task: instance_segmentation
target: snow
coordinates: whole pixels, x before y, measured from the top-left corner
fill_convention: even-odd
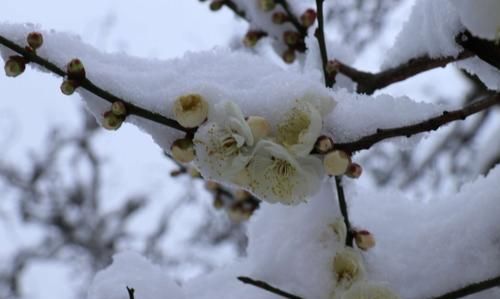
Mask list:
[[[406,299],[434,297],[461,287],[469,283],[487,279],[498,274],[500,266],[500,218],[500,195],[494,186],[500,179],[500,166],[485,176],[463,186],[460,191],[445,198],[435,198],[422,202],[407,200],[405,195],[391,190],[384,191],[360,188],[353,182],[346,183],[353,225],[368,230],[375,235],[377,246],[363,254],[369,279],[390,287]],[[264,204],[249,224],[249,244],[247,257],[207,274],[186,282],[181,289],[173,283],[157,268],[138,256],[128,253],[118,254],[111,266],[97,275],[87,298],[123,298],[125,284],[137,289],[137,295],[142,299],[157,299],[159,294],[169,294],[171,298],[209,299],[213,298],[270,299],[275,297],[271,294],[238,281],[236,276],[247,276],[265,281],[284,290],[306,298],[327,298],[335,286],[331,265],[332,258],[343,245],[339,244],[330,226],[340,216],[331,181],[324,181],[319,194],[307,204],[294,207]]]
[[[500,194],[496,186],[500,179],[500,167],[498,166],[485,177],[480,177],[473,182],[464,185],[458,193],[441,198],[433,198],[425,202],[409,201],[403,193],[394,190],[378,191],[369,189],[363,190],[350,183],[348,197],[352,198],[351,211],[354,225],[367,229],[375,235],[378,245],[365,255],[370,275],[387,282],[405,299],[420,298],[430,298],[464,286],[472,282],[478,282],[498,275],[500,267],[500,217]]]
[[[496,0],[477,0],[473,1],[467,0],[452,0],[451,2],[455,7],[459,14],[461,23],[473,34],[479,37],[491,40],[498,38],[498,31],[500,28],[500,18],[498,17],[500,10],[500,1]]]
[[[127,251],[118,254],[113,257],[113,262],[112,266],[98,273],[95,277],[88,293],[88,298],[99,299],[121,299],[127,297],[127,287],[135,289],[137,298],[161,298],[167,294],[171,299],[183,298],[181,288],[174,282],[157,266],[152,265],[148,260],[136,253]]]
[[[464,29],[460,22],[455,9],[451,3],[447,0],[418,0],[415,3],[409,18],[396,38],[393,47],[388,50],[385,61],[382,66],[383,69],[394,67],[411,59],[427,55],[432,58],[446,56],[454,56],[458,55],[461,49],[455,42],[454,37]]]
[[[158,60],[132,57],[122,53],[103,53],[81,41],[78,37],[64,33],[43,31],[33,25],[1,24],[0,33],[18,43],[23,45],[26,34],[36,29],[43,33],[45,42],[38,54],[63,68],[68,61],[76,57],[80,58],[85,66],[88,78],[106,90],[132,103],[163,115],[169,118],[173,117],[172,105],[176,98],[187,93],[200,93],[212,105],[222,101],[232,101],[238,104],[245,115],[259,115],[265,117],[274,126],[284,113],[291,108],[296,99],[308,95],[319,97],[333,97],[339,101],[339,107],[326,117],[325,126],[337,142],[351,141],[380,128],[405,125],[439,114],[444,107],[413,102],[408,99],[394,99],[387,95],[381,96],[375,101],[367,96],[359,96],[343,90],[332,92],[316,80],[317,76],[309,77],[312,71],[309,67],[305,73],[284,70],[265,59],[241,52],[232,52],[222,49],[196,53],[187,53],[181,58],[169,60]],[[127,120],[149,133],[162,148],[168,152],[173,141],[183,136],[182,132],[171,129],[131,115]],[[110,104],[82,89],[77,89],[91,112],[101,121],[103,112],[109,109]],[[373,113],[375,108],[379,111],[394,111],[395,102],[401,102],[398,112],[389,114]],[[4,58],[11,56],[13,52],[0,46],[1,53]],[[349,100],[356,97],[356,101]]]
[[[382,69],[393,68],[414,58],[427,56],[431,58],[446,57],[456,57],[463,49],[455,41],[455,37],[461,32],[468,30],[474,35],[492,40],[497,39],[500,28],[500,19],[498,15],[500,8],[500,0],[481,0],[477,1],[461,0],[420,0],[416,1],[409,18],[396,38],[393,46],[389,49],[385,60],[382,65]],[[477,57],[473,57],[456,63],[457,66],[477,75],[490,90],[500,90],[500,71]]]

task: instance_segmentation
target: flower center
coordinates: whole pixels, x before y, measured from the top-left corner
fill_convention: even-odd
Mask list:
[[[289,114],[286,120],[278,126],[278,131],[277,137],[279,142],[288,147],[299,143],[302,134],[307,131],[310,125],[311,121],[307,113],[295,107]]]

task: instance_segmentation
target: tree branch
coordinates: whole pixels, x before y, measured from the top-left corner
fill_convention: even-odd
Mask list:
[[[353,247],[353,240],[354,236],[353,235],[349,218],[348,210],[347,205],[345,198],[344,190],[342,184],[342,176],[336,176],[335,179],[340,210],[344,220],[345,226],[346,224],[347,231],[345,243],[346,246]]]
[[[129,299],[135,299],[134,292],[135,294],[135,289],[133,288],[129,288],[128,286],[126,287],[129,297]]]
[[[473,294],[477,293],[496,287],[500,286],[500,276],[480,282],[471,284],[462,288],[456,290],[437,297],[433,297],[432,299],[455,299],[464,297]]]
[[[176,121],[165,117],[161,115],[135,105],[128,102],[95,85],[93,82],[85,78],[80,83],[80,87],[101,98],[111,103],[118,101],[122,101],[126,105],[127,113],[141,117],[166,126],[178,130],[188,133],[192,133],[192,130],[183,127]],[[0,44],[23,56],[28,61],[39,65],[59,76],[64,77],[67,75],[65,71],[49,61],[39,56],[35,53],[27,50],[6,38],[0,35]]]
[[[241,276],[236,278],[245,284],[249,284],[267,291],[285,298],[294,299],[303,299],[303,298],[274,287],[263,281],[253,279],[248,277]]]
[[[288,19],[299,33],[304,37],[307,35],[307,28],[303,26],[295,15],[291,10],[287,0],[275,0],[277,4],[281,5],[285,11],[288,17]]]
[[[362,93],[371,94],[375,91],[391,84],[405,80],[417,74],[439,67],[443,67],[450,63],[472,57],[475,55],[486,62],[500,70],[500,46],[492,41],[474,37],[469,31],[463,31],[455,37],[456,43],[462,46],[465,50],[455,57],[449,56],[445,57],[431,58],[426,56],[412,59],[407,62],[393,68],[377,73],[373,73],[361,71],[346,65],[339,61],[334,61],[339,72],[345,75],[358,84],[357,88],[357,92]]]
[[[450,63],[472,57],[474,54],[468,51],[463,51],[456,57],[447,56],[449,57],[430,58],[426,56],[413,59],[396,67],[377,73],[364,72],[351,67],[337,60],[334,61],[338,71],[357,83],[357,92],[360,93],[372,94],[377,90],[386,87],[391,84],[405,80],[420,73],[439,67],[444,67]]]
[[[317,12],[317,16],[318,26],[315,32],[315,36],[318,41],[322,63],[325,82],[326,87],[330,87],[330,88],[334,85],[335,81],[334,77],[329,75],[327,71],[328,56],[326,46],[324,32],[324,25],[323,4],[324,0],[316,0]]]
[[[464,120],[469,116],[481,111],[485,110],[495,105],[500,105],[500,93],[493,94],[494,95],[472,103],[458,110],[452,111],[445,111],[440,115],[421,122],[416,124],[393,128],[387,129],[378,129],[376,133],[364,137],[356,141],[344,143],[339,143],[335,145],[335,149],[351,153],[361,150],[366,149],[383,140],[391,138],[404,136],[408,137],[420,133],[435,130],[448,123],[459,120]]]

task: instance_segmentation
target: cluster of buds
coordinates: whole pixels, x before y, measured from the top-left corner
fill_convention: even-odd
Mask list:
[[[333,139],[327,136],[321,135],[317,140],[314,146],[314,152],[320,154],[324,155],[323,164],[326,173],[331,176],[346,175],[351,178],[359,178],[362,173],[362,169],[360,165],[356,163],[352,162],[351,157],[349,154],[343,151],[334,149],[334,144]]]
[[[72,95],[76,89],[80,86],[82,81],[84,80],[86,76],[85,69],[82,62],[76,58],[70,61],[66,66],[66,74],[67,78],[63,80],[63,81],[60,87],[61,92],[66,95]]]
[[[9,59],[5,62],[4,69],[6,76],[11,77],[16,77],[22,74],[26,70],[26,65],[29,61],[25,57],[18,55],[14,55],[9,57]],[[43,45],[43,37],[41,33],[37,32],[32,32],[28,34],[26,39],[27,45],[26,50],[30,52],[34,52]]]
[[[256,209],[258,209],[260,202],[248,192],[242,189],[234,192],[233,196],[234,200],[230,204],[227,210],[227,213],[230,219],[235,222],[242,222],[248,220],[253,214]]]
[[[116,130],[120,128],[127,115],[126,107],[124,103],[120,101],[116,101],[111,105],[111,109],[103,114],[102,126],[106,129],[111,130]]]

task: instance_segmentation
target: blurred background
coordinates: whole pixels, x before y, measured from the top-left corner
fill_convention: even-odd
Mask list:
[[[224,188],[203,182],[194,172],[172,162],[149,137],[129,124],[114,133],[98,128],[94,119],[87,114],[77,95],[68,97],[59,92],[60,78],[28,70],[15,80],[0,75],[0,298],[49,298],[54,296],[78,299],[86,297],[86,287],[95,272],[110,264],[113,253],[127,249],[138,251],[162,266],[179,282],[207,272],[246,254],[245,221],[259,204],[243,194],[228,194]],[[43,28],[75,33],[88,43],[106,52],[124,52],[135,56],[164,59],[180,57],[187,51],[199,51],[219,47],[239,48],[249,25],[226,7],[215,13],[209,9],[209,1],[185,0],[141,1],[89,0],[70,3],[60,0],[31,1],[22,5],[16,0],[1,0],[0,21],[41,24]],[[401,188],[417,200],[426,200],[430,196],[458,189],[465,181],[485,173],[500,161],[500,148],[498,111],[478,113],[466,121],[446,126],[418,144],[410,144],[404,152],[395,144],[381,144],[355,157],[366,172],[357,183],[382,188]],[[364,70],[376,71],[409,13],[414,0],[341,0],[327,8],[327,30],[331,38],[353,48],[355,55],[355,66]],[[452,66],[425,73],[379,91],[397,96],[405,95],[417,101],[462,105],[489,94],[479,80]],[[241,196],[246,205],[233,204]]]

